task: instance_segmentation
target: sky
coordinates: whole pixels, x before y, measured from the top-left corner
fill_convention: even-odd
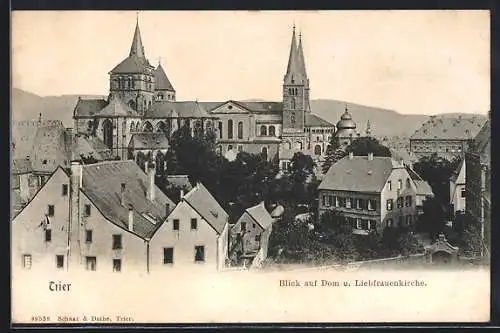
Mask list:
[[[287,64],[293,24],[302,34],[305,59],[311,90],[311,99],[332,99],[395,110],[407,114],[429,114],[459,112],[486,114],[490,107],[490,24],[488,11],[439,11],[141,11],[25,11],[12,13],[12,86],[43,96],[68,94],[91,95],[108,95],[108,72],[128,55],[136,23],[138,17],[146,56],[155,67],[160,60],[177,93],[177,100],[219,101],[252,99],[281,100],[282,84]]]

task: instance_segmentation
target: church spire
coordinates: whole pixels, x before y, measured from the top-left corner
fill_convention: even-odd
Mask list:
[[[138,15],[137,14],[136,22],[136,26],[132,43],[129,56],[131,57],[134,56],[140,58],[145,58],[145,54],[140,32],[138,19]]]
[[[299,33],[299,42],[298,46],[297,55],[299,66],[300,71],[304,78],[307,78],[305,63],[303,52],[302,41],[302,35],[303,34]]]
[[[285,79],[291,75],[297,73],[299,69],[299,65],[297,57],[297,45],[296,41],[295,24],[294,24],[293,28],[291,44],[289,57],[286,75],[285,74]]]

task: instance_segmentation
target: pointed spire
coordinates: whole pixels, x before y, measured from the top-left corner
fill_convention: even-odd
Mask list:
[[[145,54],[144,49],[142,42],[139,25],[138,18],[138,14],[137,12],[136,25],[136,26],[132,43],[129,56],[131,57],[134,56],[140,58],[145,58]]]
[[[298,60],[301,73],[304,77],[305,78],[307,78],[305,63],[303,52],[302,41],[302,35],[300,31],[299,36],[299,43],[297,53]]]
[[[296,73],[298,69],[297,54],[297,45],[296,41],[295,24],[293,26],[292,38],[290,47],[290,51],[288,64],[287,69],[286,76],[290,75],[288,74]]]

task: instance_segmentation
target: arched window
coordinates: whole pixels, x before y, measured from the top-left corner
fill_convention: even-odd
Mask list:
[[[228,151],[229,151],[233,149],[232,145],[228,145]]]
[[[267,160],[268,152],[268,151],[267,147],[262,147],[261,152],[262,156],[264,160]]]
[[[232,139],[233,137],[233,122],[230,118],[228,121],[228,127],[227,131],[228,135],[228,139]]]
[[[148,109],[151,108],[151,101],[149,101],[148,104]]]
[[[132,89],[135,89],[135,81],[132,77],[131,79],[131,85]]]
[[[158,100],[163,100],[164,97],[162,93],[158,94]]]
[[[269,136],[275,136],[275,128],[274,126],[270,126],[269,129]]]
[[[203,128],[202,124],[200,120],[197,120],[194,125],[194,132],[195,136],[199,136],[203,134]]]
[[[208,120],[205,124],[206,130],[207,133],[211,131],[213,131],[213,125],[212,121]]]
[[[291,109],[295,109],[296,107],[296,103],[294,98],[292,98],[291,101]]]
[[[142,131],[145,132],[153,132],[153,128],[152,124],[148,121],[147,121],[143,124]]]
[[[320,145],[316,145],[314,149],[314,154],[319,156],[320,154],[321,156],[321,147]]]
[[[135,101],[131,99],[132,100],[129,100],[128,104],[130,108],[133,108],[131,109],[136,110],[136,105]]]
[[[267,136],[267,127],[265,125],[261,125],[260,130],[260,136]]]
[[[409,188],[411,187],[410,179],[408,177],[406,180],[406,187]]]
[[[102,125],[103,133],[104,144],[109,148],[111,149],[113,146],[113,125],[111,120],[107,119],[105,120],[104,120]]]
[[[238,135],[238,139],[243,139],[243,122],[239,121],[241,122],[238,122],[238,128],[237,126]]]
[[[156,132],[164,132],[165,130],[165,123],[163,121],[159,121],[156,126]]]

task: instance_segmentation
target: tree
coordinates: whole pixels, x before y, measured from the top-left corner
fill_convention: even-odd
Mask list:
[[[372,137],[362,137],[355,140],[346,148],[346,152],[348,153],[352,152],[355,156],[366,156],[370,153],[373,153],[373,156],[388,157],[392,156],[389,148],[381,144],[380,144],[378,140]]]
[[[322,171],[324,175],[327,172],[330,167],[343,157],[345,152],[341,149],[338,143],[338,139],[333,134],[330,138],[330,140],[325,153],[325,160],[322,165]]]
[[[320,216],[320,224],[319,226],[321,230],[327,230],[332,231],[335,235],[342,234],[348,234],[352,233],[352,225],[348,224],[343,216],[336,210],[329,210],[325,212]]]

